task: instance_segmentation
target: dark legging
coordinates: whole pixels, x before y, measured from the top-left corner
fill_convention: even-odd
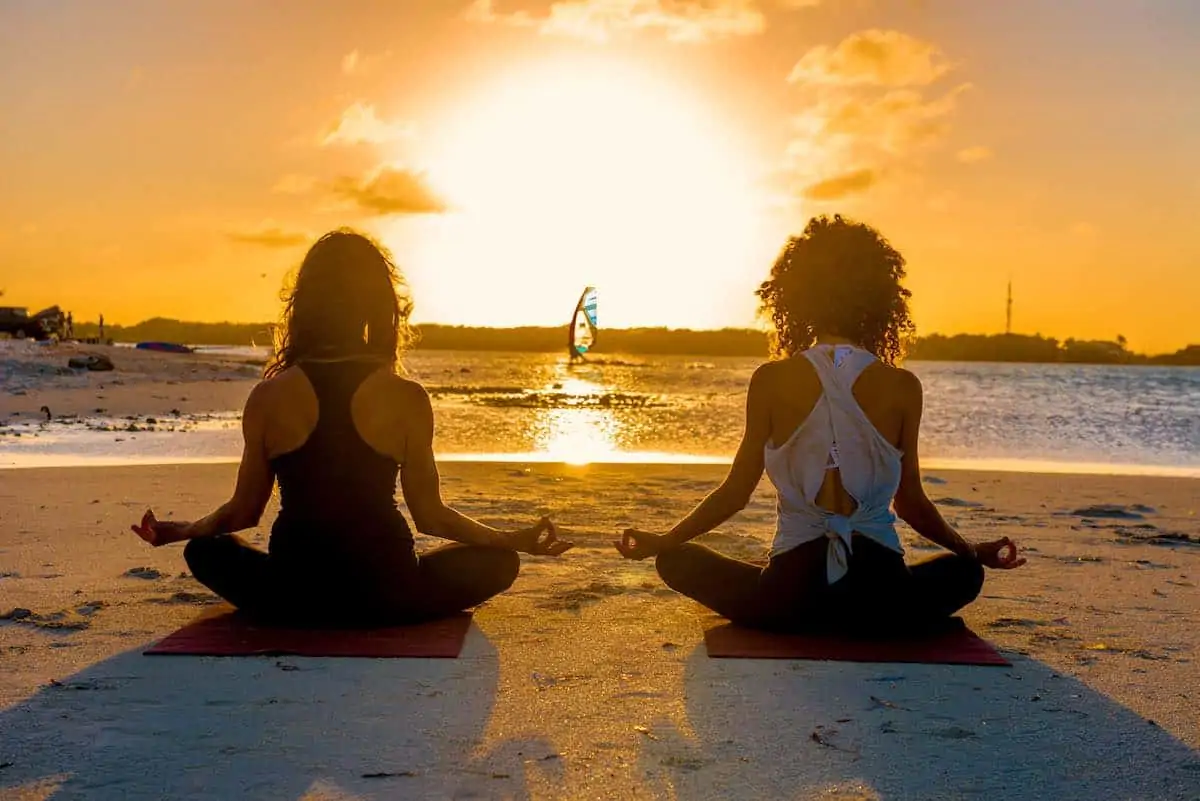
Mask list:
[[[906,631],[927,626],[951,616],[978,596],[984,579],[982,566],[976,561],[952,555],[940,556],[908,567],[900,555],[856,535],[848,573],[832,585],[826,582],[825,540],[809,543],[771,558],[766,566],[726,557],[702,545],[688,543],[658,555],[655,567],[667,585],[740,625],[775,630],[850,630],[875,634]]]
[[[520,561],[515,551],[452,543],[414,557],[410,545],[348,564],[335,555],[303,562],[283,561],[254,547],[233,534],[190,540],[183,551],[194,578],[249,616],[275,623],[347,626],[413,622],[442,617],[476,606],[510,587],[518,574]]]

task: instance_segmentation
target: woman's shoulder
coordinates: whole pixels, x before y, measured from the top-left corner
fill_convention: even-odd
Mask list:
[[[298,367],[292,366],[260,379],[252,389],[250,395],[250,399],[267,399],[287,392],[301,381],[302,372]]]
[[[405,376],[388,369],[382,369],[371,378],[380,389],[396,402],[425,404],[429,403],[429,393],[421,383]]]
[[[751,376],[750,383],[751,388],[765,389],[773,387],[788,377],[794,376],[798,367],[795,356],[766,361],[757,366]]]
[[[880,361],[875,361],[863,376],[869,375],[880,386],[887,391],[898,395],[905,400],[922,397],[922,385],[918,376],[908,369]]]
[[[797,389],[813,389],[820,385],[814,369],[803,355],[798,354],[782,358],[770,360],[759,365],[751,376],[748,392],[763,398],[794,398]]]

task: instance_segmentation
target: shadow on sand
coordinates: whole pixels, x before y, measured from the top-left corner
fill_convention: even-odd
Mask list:
[[[358,797],[441,797],[449,792],[486,798],[490,776],[473,776],[468,770],[494,705],[498,676],[497,650],[477,627],[472,626],[459,659],[338,659],[143,657],[141,648],[117,655],[45,688],[0,716],[0,799],[166,799],[170,798],[339,799]]]
[[[599,750],[599,744],[555,751],[596,714],[562,698],[553,717],[515,722],[527,725],[519,737],[491,740],[488,732],[499,684],[498,651],[475,626],[457,660],[409,660],[144,657],[136,650],[102,661],[0,713],[0,766],[0,799],[162,798],[261,799],[612,797],[690,799],[820,799],[842,801],[1073,799],[1194,801],[1200,797],[1200,753],[1095,690],[1034,660],[1013,655],[1013,668],[709,659],[700,644],[680,662],[657,653],[673,677],[635,701],[614,699],[607,715],[629,721],[630,750]]]
[[[1013,668],[710,659],[701,644],[687,658],[684,670],[687,716],[692,732],[658,729],[658,739],[645,742],[639,766],[675,798],[818,799],[905,801],[912,799],[1153,799],[1200,799],[1200,754],[1157,726],[1089,687],[1034,660],[1012,654]]]

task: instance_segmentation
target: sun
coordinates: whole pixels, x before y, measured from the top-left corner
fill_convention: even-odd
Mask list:
[[[593,283],[601,289],[604,326],[653,325],[700,327],[725,324],[752,315],[750,264],[756,275],[763,265],[755,171],[731,124],[692,90],[670,85],[648,72],[609,62],[563,61],[534,65],[507,75],[473,95],[438,127],[428,160],[430,181],[452,210],[427,226],[411,249],[409,270],[422,319],[490,325],[562,323],[582,286]],[[746,297],[730,300],[734,290]]]

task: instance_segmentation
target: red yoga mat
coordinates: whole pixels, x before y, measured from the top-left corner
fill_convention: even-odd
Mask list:
[[[469,613],[413,625],[367,629],[306,629],[273,627],[253,624],[226,606],[203,615],[165,638],[143,653],[151,655],[238,656],[288,655],[316,657],[419,658],[456,658],[460,653],[472,618]]]
[[[826,634],[780,634],[739,627],[720,617],[713,616],[705,621],[705,643],[709,658],[797,659],[857,662],[945,664],[964,665],[1009,666],[1009,662],[995,650],[993,646],[970,630],[960,618],[954,618],[937,631],[900,638],[863,638]]]

